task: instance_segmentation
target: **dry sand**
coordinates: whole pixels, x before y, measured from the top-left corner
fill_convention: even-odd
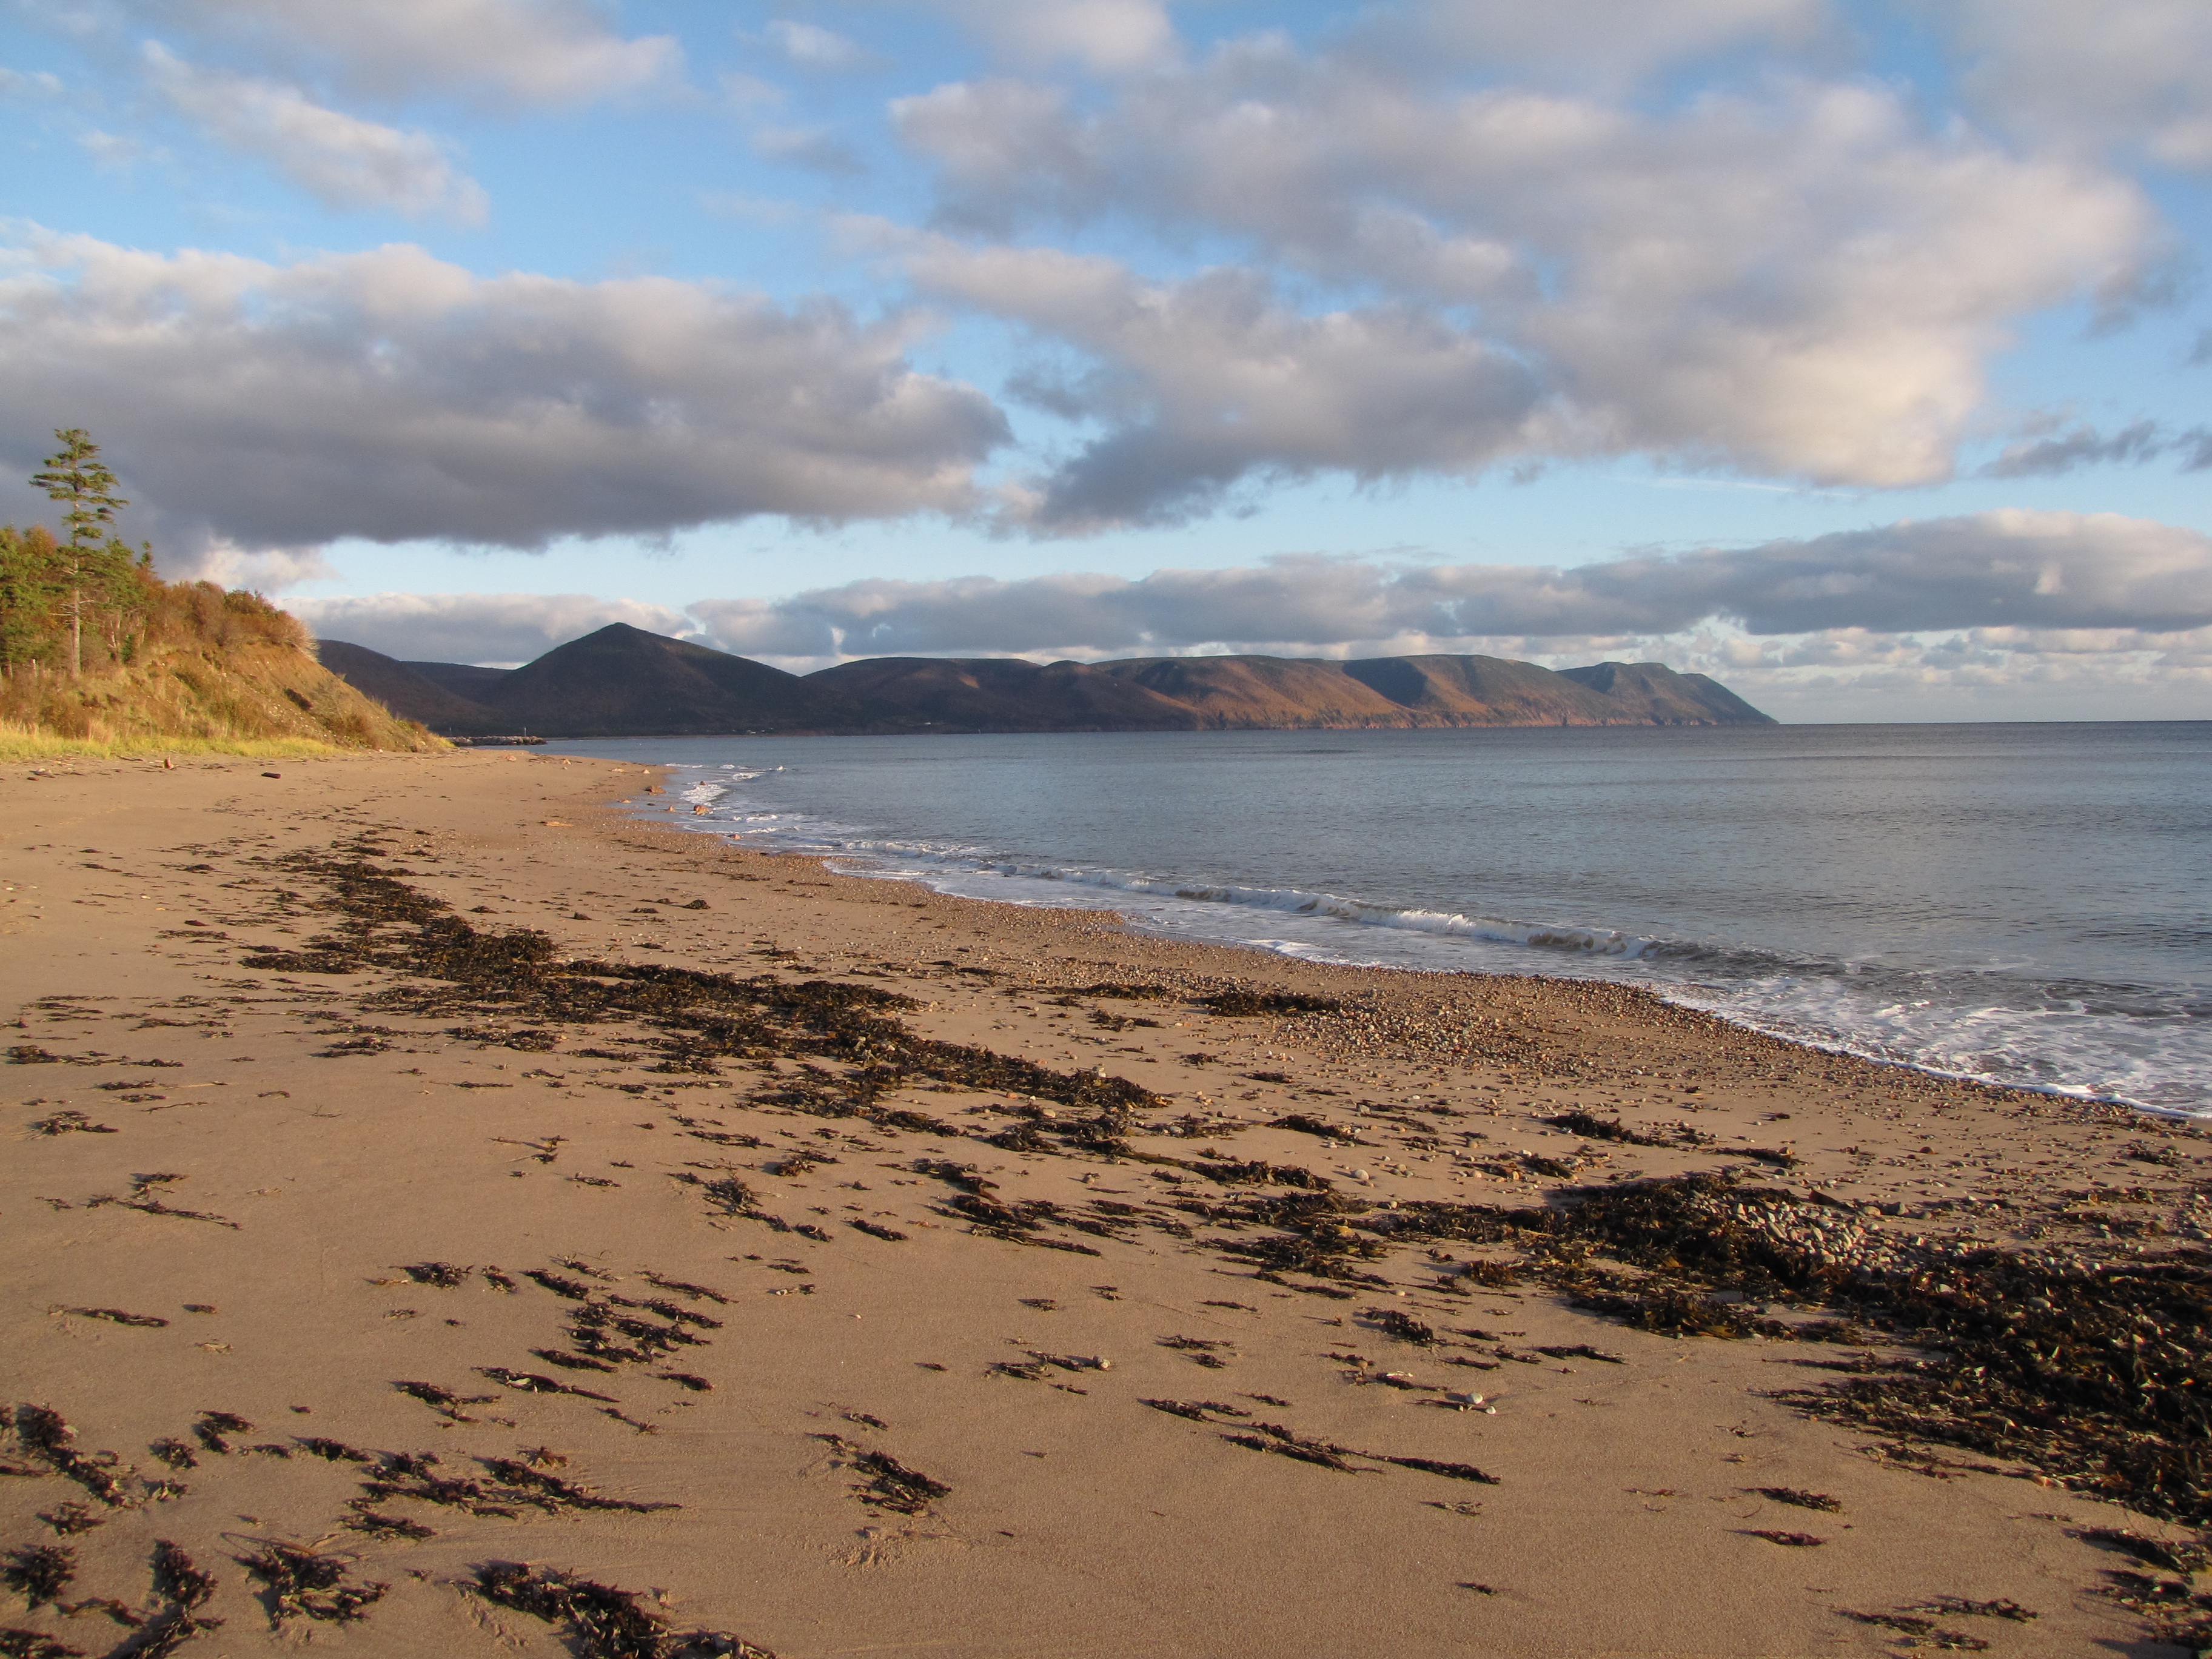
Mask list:
[[[653,781],[638,768],[477,751],[430,758],[82,763],[0,783],[9,1039],[0,1345],[15,1428],[0,1482],[3,1653],[770,1654],[1001,1656],[1869,1654],[1984,1644],[1995,1655],[2173,1654],[2124,1602],[2172,1577],[2083,1533],[2186,1536],[2008,1456],[1922,1442],[1802,1406],[1911,1352],[1871,1328],[1790,1340],[1820,1308],[1693,1289],[1687,1322],[1736,1321],[1736,1336],[1668,1334],[1643,1268],[1531,1229],[1559,1193],[1734,1170],[1711,1204],[1852,1261],[1981,1243],[2064,1248],[2124,1265],[2199,1239],[2206,1142],[2123,1112],[1954,1084],[1789,1047],[1605,986],[1337,969],[1131,933],[1109,914],[992,907],[667,832],[608,804]],[[735,977],[565,975],[498,936],[526,928],[571,958]],[[1592,1139],[1540,1121],[1579,1109],[1662,1144]],[[1194,1000],[1239,989],[1323,1003],[1227,1013]]]

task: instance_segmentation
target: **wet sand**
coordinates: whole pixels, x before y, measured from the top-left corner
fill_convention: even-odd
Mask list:
[[[2049,1363],[2093,1398],[2112,1346],[2065,1349],[2090,1312],[2137,1328],[2146,1401],[2202,1347],[2144,1297],[2202,1308],[2207,1141],[2120,1109],[1952,1083],[1790,1047],[1613,986],[1346,969],[1136,934],[1107,912],[1038,911],[945,897],[658,827],[611,805],[657,781],[638,767],[487,752],[306,762],[88,763],[0,781],[10,1152],[0,1173],[1,1343],[15,1434],[0,1451],[4,1652],[246,1654],[312,1644],[343,1652],[1015,1656],[1849,1655],[1983,1645],[1997,1655],[2180,1654],[2154,1632],[2193,1617],[2191,1418],[2045,1409],[2056,1385],[1958,1378],[1963,1342],[2017,1356],[2021,1318],[2057,1330]]]

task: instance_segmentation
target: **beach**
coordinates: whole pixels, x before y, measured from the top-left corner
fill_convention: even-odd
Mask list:
[[[1883,1655],[1914,1644],[2012,1655],[2189,1652],[2155,1636],[2194,1617],[2202,1318],[2208,1146],[2191,1126],[2118,1107],[1964,1083],[1789,1045],[1619,984],[1342,968],[1134,932],[1109,912],[991,905],[659,827],[614,805],[659,779],[635,764],[487,751],[317,760],[86,761],[10,769],[1,800],[11,1152],[0,1178],[11,1441],[3,1458],[10,1652],[352,1652],[1027,1656]],[[2107,1401],[2112,1351],[2134,1321],[2133,1369]]]

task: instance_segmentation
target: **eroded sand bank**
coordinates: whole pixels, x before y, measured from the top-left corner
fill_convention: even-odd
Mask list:
[[[626,820],[604,803],[649,781],[635,767],[481,753],[305,763],[94,763],[0,783],[10,1149],[0,1177],[1,1345],[15,1430],[0,1486],[10,1653],[343,1652],[1041,1656],[1883,1654],[1909,1641],[2014,1654],[2160,1653],[2141,1608],[2190,1613],[2175,1571],[2096,1529],[2178,1543],[2203,1515],[2186,1373],[2202,1346],[2202,1138],[2123,1112],[1943,1082],[1790,1048],[1608,986],[1339,969],[1131,934],[1107,914],[1012,909],[860,879]],[[2142,1355],[2126,1402],[2054,1411],[2050,1382],[1929,1381],[1966,1340],[2100,1400],[2116,1330]]]

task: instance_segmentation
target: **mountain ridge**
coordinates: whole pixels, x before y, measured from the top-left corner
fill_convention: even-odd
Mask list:
[[[552,737],[1174,730],[1351,729],[1553,726],[1701,726],[1775,723],[1716,680],[1651,663],[1607,662],[1562,671],[1497,658],[1441,654],[1346,660],[1252,655],[1144,658],[1038,665],[1022,658],[889,657],[860,659],[804,675],[617,623],[562,645],[514,671],[397,659],[341,640],[321,642],[324,664],[364,693],[446,736],[520,733]]]

